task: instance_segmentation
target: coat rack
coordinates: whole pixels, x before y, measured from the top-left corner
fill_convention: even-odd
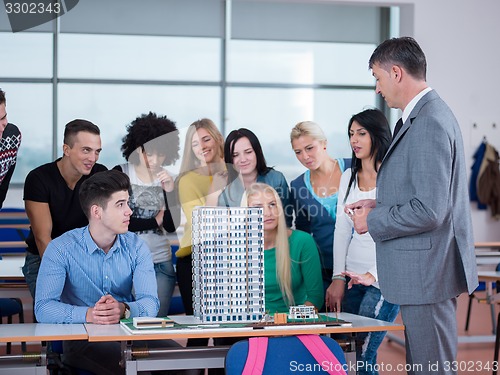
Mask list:
[[[490,121],[478,121],[472,123],[470,130],[469,143],[470,141],[470,148],[474,149],[482,142],[488,142],[498,149],[500,146],[500,135],[498,132],[497,123]]]

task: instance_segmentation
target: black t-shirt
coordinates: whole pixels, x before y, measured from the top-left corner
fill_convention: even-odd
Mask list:
[[[52,229],[51,238],[53,239],[70,230],[88,225],[88,220],[81,207],[79,199],[79,190],[82,183],[91,176],[98,172],[107,170],[106,166],[99,164],[95,164],[89,175],[83,175],[77,183],[73,191],[68,187],[56,164],[58,160],[43,165],[31,171],[26,178],[24,186],[24,195],[23,199],[37,202],[48,203],[50,210],[52,221]],[[39,253],[32,230],[30,228],[30,232],[26,240],[29,252],[38,255]]]

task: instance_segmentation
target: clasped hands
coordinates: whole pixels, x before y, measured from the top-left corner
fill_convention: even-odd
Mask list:
[[[373,199],[364,199],[366,200],[361,200],[354,203],[345,205],[344,212],[350,217],[353,222],[354,227],[355,231],[359,234],[363,234],[368,232],[367,217],[371,210],[376,207],[376,201]]]
[[[95,305],[87,310],[86,319],[86,323],[101,324],[114,324],[119,323],[120,319],[123,315],[125,307],[123,303],[118,302],[112,295],[106,294],[101,297],[96,303]]]

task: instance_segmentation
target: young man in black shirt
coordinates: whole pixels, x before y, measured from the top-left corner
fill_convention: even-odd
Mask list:
[[[89,121],[78,119],[70,122],[66,125],[64,135],[63,156],[53,162],[45,164],[32,170],[25,179],[24,194],[25,208],[31,225],[30,232],[26,240],[27,246],[27,253],[25,263],[22,270],[31,293],[34,299],[35,294],[36,280],[42,256],[48,244],[51,240],[72,229],[82,227],[88,224],[88,220],[81,208],[79,200],[79,190],[82,183],[92,175],[100,171],[108,170],[105,166],[97,163],[101,149],[100,129]]]

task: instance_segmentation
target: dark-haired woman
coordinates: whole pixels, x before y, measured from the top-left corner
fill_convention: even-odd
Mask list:
[[[130,219],[129,230],[135,232],[147,243],[152,255],[157,282],[158,294],[160,305],[158,316],[167,316],[176,280],[175,272],[172,262],[171,244],[166,233],[174,233],[180,220],[180,209],[174,194],[174,179],[164,167],[173,164],[179,157],[179,136],[176,124],[164,116],[159,116],[150,112],[135,119],[127,128],[127,134],[123,139],[121,150],[128,163],[113,167],[127,174],[131,182],[131,188],[129,204],[133,212]]]
[[[378,110],[370,109],[354,115],[349,122],[348,133],[352,150],[352,167],[343,173],[340,182],[334,240],[334,254],[332,282],[326,293],[326,305],[334,310],[347,312],[390,322],[394,321],[400,307],[386,301],[380,292],[377,275],[375,244],[369,233],[359,234],[353,231],[352,212],[344,213],[344,205],[363,199],[375,199],[377,171],[392,140],[390,129],[384,114]],[[359,374],[376,374],[377,350],[387,332],[372,332],[358,334],[357,357]]]
[[[267,166],[260,142],[257,137],[251,130],[245,128],[241,128],[236,130],[231,131],[227,137],[224,146],[224,157],[226,163],[232,164],[233,168],[228,168],[228,180],[232,181],[221,193],[218,199],[218,204],[222,206],[242,206],[243,192],[251,185],[256,182],[268,184],[275,189],[279,196],[283,206],[288,227],[292,226],[293,211],[290,199],[290,193],[288,184],[283,174],[271,167]]]

